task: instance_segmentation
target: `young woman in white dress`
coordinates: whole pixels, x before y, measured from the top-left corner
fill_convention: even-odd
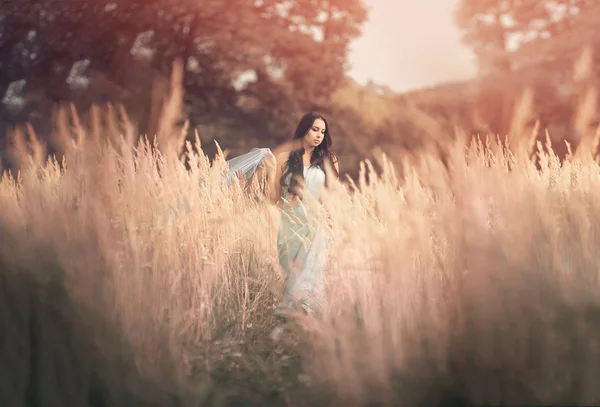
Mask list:
[[[288,312],[303,310],[308,313],[318,311],[324,300],[323,274],[328,258],[328,239],[323,226],[323,218],[315,213],[314,209],[319,207],[322,194],[329,181],[328,176],[339,177],[339,163],[337,158],[330,150],[332,141],[328,124],[323,115],[310,111],[302,117],[294,133],[293,140],[296,144],[296,149],[278,154],[276,158],[276,164],[271,174],[271,201],[282,208],[282,214],[277,241],[279,263],[285,274],[286,280],[283,299],[277,310],[278,316],[285,316]]]
[[[292,141],[293,148],[274,157],[269,148],[255,148],[247,153],[227,161],[229,168],[229,174],[224,181],[229,185],[236,177],[250,178],[266,171],[267,175],[271,202],[282,209],[277,241],[279,263],[285,275],[286,280],[283,299],[277,310],[277,314],[282,317],[291,311],[303,311],[310,313],[319,309],[324,299],[323,274],[328,258],[328,239],[323,226],[323,217],[314,210],[320,208],[320,199],[331,175],[339,179],[339,163],[337,158],[330,150],[332,143],[329,127],[325,118],[319,113],[309,112],[302,117],[297,126]]]

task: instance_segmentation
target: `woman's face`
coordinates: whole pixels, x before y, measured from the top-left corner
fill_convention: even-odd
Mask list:
[[[323,141],[325,137],[326,126],[324,121],[321,119],[316,119],[312,126],[304,137],[304,141],[308,146],[313,148],[319,146]]]

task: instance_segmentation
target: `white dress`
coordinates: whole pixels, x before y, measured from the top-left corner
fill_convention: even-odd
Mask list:
[[[286,280],[283,299],[277,312],[284,312],[303,309],[309,313],[320,310],[324,304],[325,298],[323,275],[327,262],[329,243],[323,225],[318,216],[313,216],[312,208],[319,205],[319,200],[325,186],[325,173],[323,169],[317,166],[304,166],[303,172],[305,188],[302,201],[298,203],[292,203],[292,198],[288,191],[290,176],[286,179],[288,185],[282,186],[282,200],[284,201],[277,241],[279,263],[285,275]],[[224,182],[229,185],[232,179],[237,176],[244,175],[248,180],[265,158],[275,158],[269,148],[255,148],[249,152],[233,159],[227,161],[229,168],[229,173]]]
[[[282,197],[284,202],[277,242],[279,257],[279,262],[285,274],[286,280],[284,295],[279,311],[303,309],[308,312],[318,311],[324,304],[325,294],[323,275],[327,262],[328,240],[322,222],[318,216],[313,216],[312,206],[319,205],[319,200],[325,185],[325,173],[319,166],[305,166],[303,171],[305,184],[302,201],[295,204],[289,204],[292,198],[287,190],[287,185],[282,186]],[[287,178],[288,185],[290,177]]]

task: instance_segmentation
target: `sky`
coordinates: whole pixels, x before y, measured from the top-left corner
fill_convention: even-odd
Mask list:
[[[459,0],[364,0],[369,8],[369,20],[364,23],[361,36],[351,44],[349,75],[362,85],[369,80],[381,85],[387,85],[394,91],[403,92],[430,86],[440,83],[471,78],[475,75],[473,56],[468,48],[461,44],[459,31],[453,21],[453,12]]]

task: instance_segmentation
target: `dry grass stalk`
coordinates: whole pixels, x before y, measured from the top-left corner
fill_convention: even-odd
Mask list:
[[[514,151],[495,139],[467,144],[462,136],[447,148],[446,164],[436,154],[427,152],[404,159],[402,177],[384,155],[380,160],[381,174],[376,174],[371,162],[364,162],[357,183],[334,185],[324,198],[331,237],[330,265],[327,275],[327,308],[318,319],[297,318],[302,329],[287,336],[303,359],[302,383],[312,383],[312,387],[299,387],[304,401],[323,390],[317,385],[326,383],[331,398],[320,399],[323,405],[364,405],[372,401],[388,405],[437,405],[449,400],[466,404],[592,404],[600,402],[597,386],[600,283],[597,271],[600,249],[600,183],[598,163],[573,156],[561,165],[548,146],[538,145],[538,162],[517,158],[530,156],[530,139]],[[173,145],[161,152],[148,138],[131,145],[131,137],[115,137],[97,144],[94,134],[123,129],[116,119],[106,120],[110,129],[71,127],[64,113],[60,136],[67,147],[63,165],[53,160],[40,164],[38,147],[17,146],[24,168],[16,177],[4,176],[0,182],[0,225],[13,246],[0,252],[13,273],[31,273],[41,280],[57,275],[77,307],[95,309],[127,339],[137,371],[156,382],[175,383],[179,392],[191,391],[193,381],[212,377],[221,368],[240,386],[257,377],[276,382],[292,355],[268,335],[275,326],[272,309],[281,294],[281,276],[276,267],[277,212],[265,200],[260,182],[236,183],[227,189],[222,182],[226,169],[222,152],[212,163],[201,151],[200,142]],[[284,390],[283,405],[303,404]],[[517,111],[514,128],[522,130],[525,113]],[[41,243],[50,254],[29,257]],[[176,152],[184,147],[188,168]],[[163,117],[172,125],[175,107]],[[59,272],[44,266],[50,256]],[[300,379],[282,374],[285,381]],[[110,349],[113,342],[98,343]]]

